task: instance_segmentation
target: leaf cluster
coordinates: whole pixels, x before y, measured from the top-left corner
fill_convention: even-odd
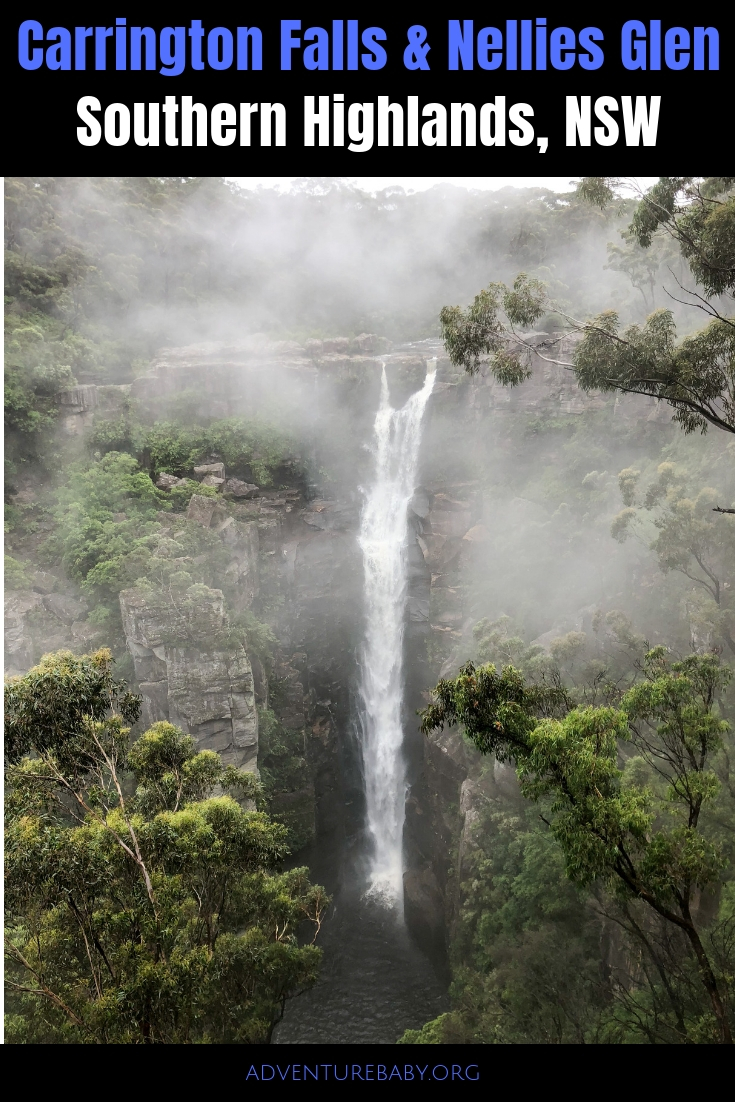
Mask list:
[[[708,424],[730,431],[735,431],[735,330],[728,322],[715,319],[703,330],[685,339],[677,346],[675,324],[670,310],[659,310],[651,314],[643,326],[633,325],[621,332],[618,313],[606,311],[582,327],[582,338],[574,350],[573,362],[578,381],[583,390],[617,391],[647,395],[668,402],[675,411],[673,419],[688,433],[707,430]]]
[[[716,654],[694,655],[674,662],[662,646],[645,655],[642,680],[623,695],[619,707],[576,707],[560,717],[542,715],[533,691],[516,670],[466,667],[454,681],[438,683],[432,704],[423,712],[423,729],[430,732],[446,723],[461,722],[469,739],[483,752],[514,760],[523,794],[535,801],[550,801],[550,830],[561,845],[568,877],[581,885],[604,884],[623,900],[642,901],[666,922],[685,935],[702,971],[702,977],[723,1042],[730,1037],[727,1011],[722,1002],[722,978],[715,975],[691,913],[691,894],[716,882],[724,866],[722,846],[702,829],[703,810],[720,789],[711,764],[730,726],[718,714],[717,701],[732,675]],[[623,783],[619,758],[627,746],[644,760],[665,787]]]
[[[321,888],[309,884],[306,869],[278,870],[287,852],[285,829],[251,807],[262,798],[255,776],[224,765],[215,753],[197,751],[193,739],[169,723],[157,723],[132,744],[122,718],[136,719],[140,702],[126,697],[111,677],[108,651],[91,656],[51,655],[25,677],[12,680],[6,696],[6,720],[14,759],[8,774],[6,861],[8,1028],[9,1043],[135,1044],[266,1043],[288,997],[314,982],[321,954],[314,946],[299,946],[297,930],[308,921],[317,932],[328,901]]]
[[[487,356],[494,376],[504,385],[516,386],[529,377],[530,372],[525,364],[522,351],[509,345],[508,330],[516,326],[527,328],[546,312],[546,294],[544,286],[540,281],[520,272],[509,289],[504,283],[492,283],[477,295],[467,311],[458,306],[443,308],[440,314],[443,341],[451,362],[471,374],[476,373],[482,360]]]

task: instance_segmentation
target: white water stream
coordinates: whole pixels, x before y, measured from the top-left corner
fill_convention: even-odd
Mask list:
[[[429,366],[423,388],[411,395],[401,410],[391,408],[386,372],[383,366],[380,400],[374,427],[375,474],[373,484],[367,492],[361,519],[359,542],[363,553],[366,612],[366,635],[362,656],[360,689],[363,705],[362,730],[362,753],[366,795],[367,823],[373,846],[369,875],[370,892],[403,913],[403,830],[405,813],[406,781],[402,720],[403,688],[403,633],[407,584],[407,556],[408,506],[415,489],[423,415],[435,382],[435,360]]]

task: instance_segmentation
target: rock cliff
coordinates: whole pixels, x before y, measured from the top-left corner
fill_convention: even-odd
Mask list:
[[[200,746],[217,750],[228,762],[270,777],[272,810],[290,824],[302,846],[315,836],[333,863],[350,862],[362,828],[360,766],[353,737],[355,662],[362,631],[361,565],[356,542],[365,454],[376,406],[381,365],[384,361],[396,404],[422,383],[427,359],[437,357],[437,381],[429,409],[423,480],[410,505],[406,720],[410,783],[406,830],[406,913],[416,936],[435,953],[440,953],[457,904],[463,853],[471,843],[472,809],[477,796],[476,759],[456,731],[425,739],[418,732],[413,713],[426,701],[426,689],[450,669],[456,647],[467,628],[466,564],[488,538],[480,483],[443,473],[431,456],[456,449],[457,424],[472,432],[512,411],[568,417],[604,405],[603,397],[580,393],[570,372],[534,355],[531,380],[517,391],[503,388],[490,375],[470,379],[452,369],[436,340],[392,350],[375,336],[364,334],[352,340],[273,342],[259,335],[235,345],[209,344],[162,350],[148,372],[126,386],[77,385],[61,395],[62,431],[72,437],[131,408],[148,421],[175,414],[181,395],[199,395],[213,417],[269,412],[277,393],[278,415],[300,441],[297,461],[304,476],[278,489],[259,487],[229,473],[218,455],[190,471],[209,491],[191,497],[184,524],[207,529],[221,550],[222,576],[210,586],[194,585],[177,594],[138,584],[119,594],[123,626],[143,703],[143,724],[166,718],[192,734]],[[79,651],[104,640],[86,618],[86,603],[61,581],[38,573],[28,588],[6,595],[6,661],[8,672],[23,672],[45,651],[67,645]],[[254,609],[270,626],[278,642],[269,669],[233,628],[233,618]],[[614,415],[658,420],[662,409],[642,399],[618,399]],[[166,493],[181,481],[166,475],[157,484]],[[552,355],[559,360],[570,350],[557,339]],[[160,531],[165,538],[171,514],[160,513]],[[549,335],[534,336],[542,354]]]

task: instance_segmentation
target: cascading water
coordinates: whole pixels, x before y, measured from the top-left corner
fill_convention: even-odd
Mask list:
[[[362,511],[359,543],[363,553],[366,615],[366,632],[361,667],[360,690],[363,705],[362,726],[362,753],[366,798],[367,825],[373,848],[370,863],[370,892],[403,913],[403,872],[402,841],[405,812],[406,782],[402,719],[403,687],[403,633],[407,583],[406,543],[408,526],[408,506],[415,489],[423,415],[435,381],[435,361],[430,361],[424,385],[399,410],[391,407],[385,365],[382,371],[380,402],[374,425],[375,474]]]
[[[374,477],[365,495],[359,538],[364,560],[366,625],[359,686],[361,701],[359,729],[370,849],[369,888],[366,896],[354,863],[341,886],[336,885],[334,904],[319,940],[324,952],[324,963],[318,985],[290,1003],[273,1039],[276,1044],[393,1044],[406,1028],[416,1029],[448,1009],[445,985],[436,976],[431,962],[414,943],[403,920],[403,833],[406,792],[406,766],[403,753],[403,634],[408,578],[407,543],[409,502],[415,491],[423,416],[434,385],[436,361],[429,361],[425,384],[398,410],[391,408],[386,372],[383,367],[380,401],[373,430]]]

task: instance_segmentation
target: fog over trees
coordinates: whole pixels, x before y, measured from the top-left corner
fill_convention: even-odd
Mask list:
[[[735,660],[735,202],[732,178],[664,178],[639,195],[614,178],[589,178],[562,194],[539,188],[470,191],[443,184],[414,195],[392,187],[372,195],[336,178],[303,178],[288,192],[242,190],[221,178],[11,177],[6,179],[6,921],[6,1040],[19,1044],[372,1042],[410,1044],[732,1044],[735,907],[732,665]],[[365,598],[356,533],[373,466],[372,435],[383,367],[394,407],[423,387],[428,362],[437,373],[424,421],[406,550],[403,712],[407,793],[404,835],[405,946],[382,957],[373,912],[362,912],[366,842],[358,689]]]

